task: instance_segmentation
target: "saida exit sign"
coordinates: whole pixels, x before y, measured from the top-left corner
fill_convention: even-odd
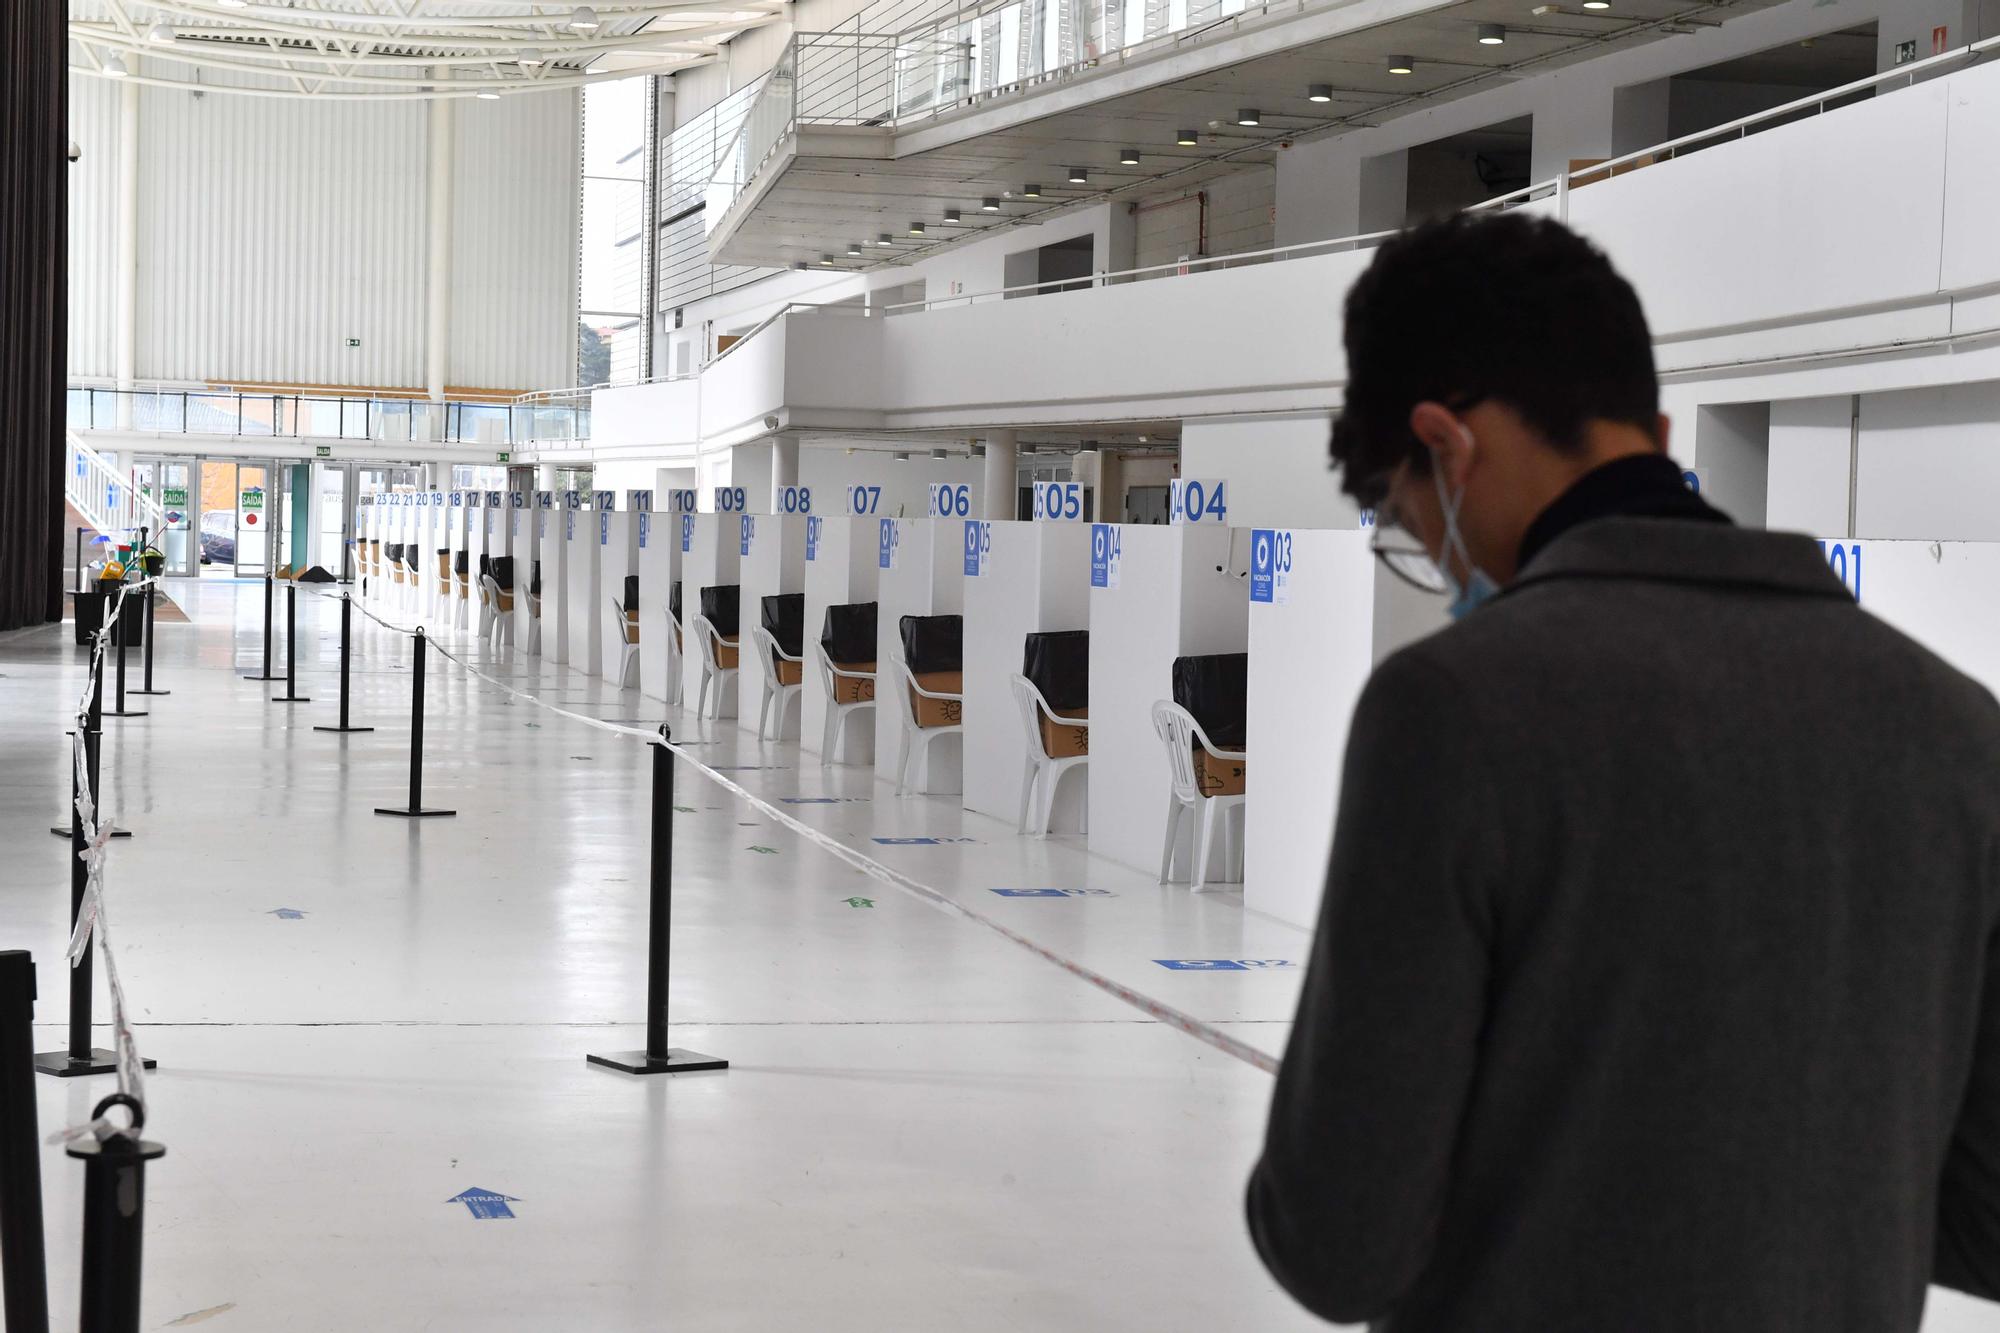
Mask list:
[[[349,337],[345,339],[345,345],[349,348],[359,348],[361,345],[361,339],[354,337]]]
[[[315,445],[315,458],[330,458],[332,451],[331,446],[327,445]]]

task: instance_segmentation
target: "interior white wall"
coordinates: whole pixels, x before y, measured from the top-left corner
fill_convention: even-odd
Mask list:
[[[640,662],[638,684],[643,693],[656,700],[668,700],[673,692],[669,671],[673,661],[672,638],[674,628],[669,615],[671,587],[679,579],[680,561],[677,514],[661,512],[636,514],[637,571],[640,577]]]
[[[892,568],[878,568],[878,671],[875,750],[878,777],[896,783],[900,736],[909,716],[907,689],[891,663],[902,656],[899,620],[905,615],[962,615],[965,608],[961,524],[957,521],[906,518],[879,520],[872,526],[877,533],[884,522],[893,524],[896,536]],[[963,737],[949,737],[929,742],[927,764],[917,766],[912,777],[917,790],[935,793],[958,793],[962,786]],[[871,525],[861,524],[859,530],[868,531]]]
[[[1844,397],[1773,402],[1770,409],[1767,526],[1773,530],[1802,532],[1821,537],[1840,537],[1849,535],[1853,399]]]
[[[808,660],[801,726],[802,747],[823,754],[826,718],[829,707],[825,682],[812,664],[824,627],[828,606],[870,602],[877,600],[878,553],[877,521],[847,517],[821,516],[818,543],[805,567],[805,635]],[[833,762],[873,766],[875,730],[872,710],[851,716]]]
[[[836,443],[818,444],[809,442],[800,449],[799,470],[800,484],[811,488],[815,511],[825,516],[845,515],[845,493],[848,487],[863,484],[882,487],[878,515],[918,517],[926,516],[931,483],[963,483],[970,486],[973,512],[981,512],[984,485],[981,461],[959,453],[940,460],[929,456],[922,441],[911,441],[910,457],[899,462],[892,452],[876,448],[846,448]]]
[[[1860,397],[1854,535],[1868,538],[1959,541],[2000,541],[2000,412],[2000,383],[1986,382]]]
[[[756,647],[752,631],[762,626],[762,600],[765,596],[804,592],[805,570],[804,558],[805,516],[765,514],[744,515],[749,524],[748,553],[741,556],[742,604],[742,676],[743,704],[738,713],[740,726],[755,735],[769,689],[761,664],[751,659]],[[773,706],[766,737],[799,740],[802,715],[803,692],[784,708],[782,717]]]
[[[603,551],[609,540],[603,528],[606,515],[591,511],[591,492],[581,492],[579,508],[566,509],[562,517],[567,548],[567,592],[571,602],[565,618],[569,637],[568,662],[572,668],[589,676],[602,676],[604,667],[604,624],[606,603],[603,576]]]
[[[541,654],[548,662],[559,664],[569,661],[569,613],[574,600],[569,587],[568,571],[570,543],[566,537],[568,492],[538,491],[536,497],[541,566],[542,605]]]
[[[428,124],[424,102],[289,99],[230,94],[225,84],[249,81],[204,70],[207,90],[140,86],[136,373],[140,379],[421,389],[425,382]],[[446,378],[455,386],[520,391],[574,383],[577,94],[560,91],[454,106],[453,309]],[[84,170],[70,173],[72,233],[83,243],[72,257],[72,374],[109,377],[118,271],[103,229],[117,213],[117,155],[119,90],[103,80],[76,79],[71,92],[72,135],[84,150]],[[132,58],[139,70],[186,75],[188,67],[149,56]],[[548,256],[562,262],[522,263],[522,256]]]
[[[1708,405],[1697,410],[1694,422],[1694,463],[1706,472],[1707,499],[1744,526],[1761,527],[1766,524],[1770,470],[1771,405],[1766,403]],[[1687,428],[1677,424],[1675,431]]]
[[[684,640],[684,702],[690,708],[700,700],[702,648],[694,631],[696,619],[701,613],[701,591],[707,587],[741,584],[740,528],[737,515],[702,512],[694,515],[682,561],[683,613],[688,630]],[[747,664],[754,672],[754,664],[744,663],[741,647],[746,637],[740,632],[741,623],[755,623],[753,616],[739,621],[739,667],[735,683],[711,682],[710,705],[720,719],[736,718],[740,712],[742,669]],[[713,698],[719,688],[722,692],[719,710]]]
[[[1328,446],[1332,414],[1317,412],[1251,417],[1191,419],[1183,423],[1180,475],[1186,478],[1227,481],[1228,524],[1237,527],[1291,527],[1341,528],[1359,526],[1359,510],[1340,490],[1338,476],[1329,465]]]

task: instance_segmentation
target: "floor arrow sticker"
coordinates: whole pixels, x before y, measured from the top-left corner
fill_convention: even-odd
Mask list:
[[[308,914],[302,910],[281,907],[270,911],[265,914],[273,915],[282,920],[295,920],[302,919]]]
[[[467,1189],[445,1202],[450,1203],[464,1203],[472,1217],[479,1220],[510,1219],[516,1216],[508,1205],[520,1199],[479,1188]]]
[[[842,900],[852,908],[871,908],[875,905],[872,899],[857,896]]]
[[[777,854],[778,848],[757,845],[753,845],[746,849],[756,853],[765,854]]]

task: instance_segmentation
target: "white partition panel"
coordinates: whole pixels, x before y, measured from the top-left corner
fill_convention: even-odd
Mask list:
[[[707,587],[740,584],[740,514],[707,512],[683,516],[688,521],[686,531],[687,547],[683,554],[683,614],[689,627],[684,658],[684,701],[691,709],[699,699],[702,648],[692,631],[695,618],[701,611],[701,591]],[[736,717],[740,692],[733,687],[725,692],[719,717]]]
[[[542,655],[549,662],[560,664],[569,661],[568,618],[572,602],[568,586],[569,544],[566,534],[577,518],[577,510],[569,507],[572,501],[581,504],[576,492],[540,492],[537,504],[546,501],[548,506],[540,511],[543,520],[542,537],[542,610],[541,643]]]
[[[866,518],[820,516],[808,522],[816,525],[816,536],[809,527],[804,570],[806,667],[800,742],[805,750],[820,752],[829,702],[812,661],[829,606],[877,601],[878,582],[878,520]],[[855,719],[845,731],[836,763],[873,764],[875,731]]]
[[[768,595],[804,592],[804,552],[807,519],[803,515],[747,514],[739,517],[741,528],[739,548],[742,589],[742,702],[738,715],[741,726],[755,734],[766,691],[763,671],[748,655],[754,645],[751,631],[762,623],[762,599]],[[773,737],[800,738],[802,700],[787,707],[787,719],[772,718]]]
[[[860,531],[874,530],[877,553],[878,591],[878,704],[876,715],[876,763],[878,776],[895,783],[899,733],[908,715],[907,690],[893,674],[892,655],[901,656],[899,619],[904,616],[961,614],[964,606],[963,525],[957,521],[904,518],[861,521]],[[953,794],[961,789],[961,751],[958,738],[930,743],[931,771],[916,774],[918,790]]]
[[[479,583],[482,558],[488,554],[488,544],[494,512],[487,504],[488,496],[484,491],[468,491],[467,534],[467,573],[468,595],[464,600],[466,607],[463,624],[476,633],[480,622],[479,610],[481,589]]]
[[[634,516],[637,573],[640,579],[640,625],[641,647],[638,683],[642,692],[655,699],[668,700],[672,694],[669,672],[672,628],[669,612],[671,587],[680,580],[681,566],[678,514],[641,511]]]
[[[985,525],[986,549],[978,564],[963,554],[973,536],[961,536],[962,569],[973,576],[965,578],[965,680],[964,807],[1011,822],[1018,820],[1028,751],[1025,730],[1009,681],[1023,669],[1025,637],[1034,631],[1088,629],[1092,525],[1070,522],[995,521]],[[1081,828],[1086,779],[1075,775],[1062,782],[1050,829],[1073,830]],[[964,523],[940,523],[941,528],[966,532]]]
[[[1245,652],[1248,640],[1248,608],[1240,558],[1231,566],[1232,541],[1240,551],[1248,534],[1227,528],[1134,525],[1122,527],[1118,586],[1090,588],[1091,667],[1089,796],[1092,816],[1088,842],[1093,853],[1154,873],[1161,859],[1171,787],[1166,757],[1149,718],[1154,702],[1172,698],[1171,669],[1177,656]],[[1191,830],[1183,820],[1183,845],[1191,841]]]
[[[527,591],[534,549],[532,545],[533,515],[531,510],[532,494],[524,491],[509,491],[502,496],[506,511],[503,523],[503,553],[512,560],[510,591],[513,597],[512,625],[509,634],[512,643],[518,647],[526,643],[524,617],[526,613]]]
[[[433,607],[438,592],[437,555],[439,551],[447,549],[446,529],[447,517],[446,493],[434,490],[423,494],[420,509],[422,515],[424,583],[426,591],[426,611]]]
[[[450,491],[447,512],[448,531],[447,544],[450,554],[448,562],[454,572],[450,587],[450,615],[448,623],[458,624],[464,599],[460,598],[456,573],[461,556],[466,557],[468,571],[477,567],[470,554],[472,526],[476,512],[472,507],[477,497],[477,493],[467,490]]]
[[[1903,541],[1829,541],[1825,543],[1832,568],[1859,597],[1862,607],[1914,638],[1995,693],[2000,693],[2000,613],[1994,610],[1993,590],[2000,577],[2000,544]]]
[[[626,680],[618,681],[616,677],[623,654],[623,608],[627,575],[639,575],[637,540],[638,516],[629,511],[601,512],[596,515],[600,555],[600,595],[598,599],[603,674],[615,683],[637,688],[640,669],[635,666]],[[642,578],[640,591],[643,604],[644,586]]]
[[[577,496],[576,504],[565,511],[564,535],[568,546],[566,580],[569,605],[565,618],[568,637],[568,664],[576,670],[595,677],[603,674],[603,611],[602,552],[605,514],[592,508],[590,493],[569,493]]]
[[[1305,927],[1316,920],[1339,793],[1339,780],[1353,707],[1373,667],[1376,564],[1369,551],[1370,531],[1289,531],[1290,573],[1277,602],[1250,602],[1244,906]]]

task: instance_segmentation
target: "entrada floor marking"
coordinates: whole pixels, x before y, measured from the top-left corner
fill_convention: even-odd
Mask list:
[[[1171,970],[1234,971],[1247,971],[1290,968],[1296,965],[1291,960],[1277,959],[1154,959],[1156,963]]]
[[[1110,890],[1079,888],[1054,888],[1034,889],[992,888],[991,892],[1002,897],[1028,898],[1112,897],[1117,895]]]
[[[465,1204],[472,1218],[479,1220],[510,1219],[516,1216],[508,1205],[520,1199],[476,1187],[462,1192],[444,1202]]]

